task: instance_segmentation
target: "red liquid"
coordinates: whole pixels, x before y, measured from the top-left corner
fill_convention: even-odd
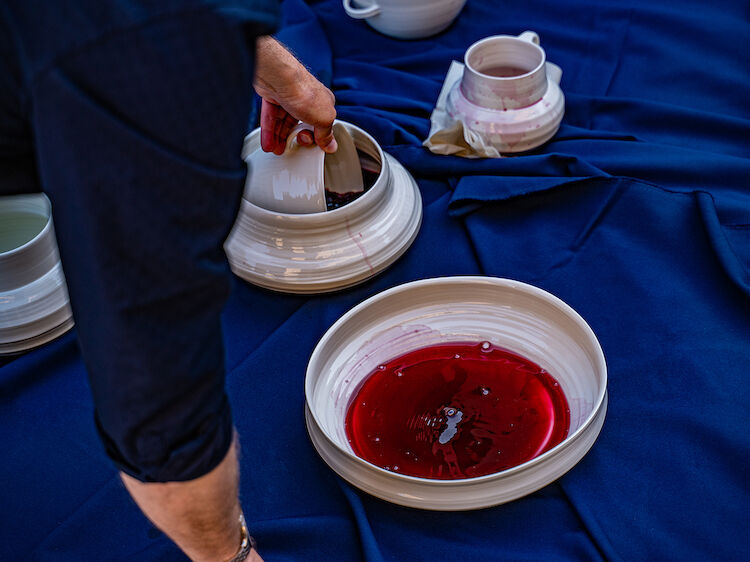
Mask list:
[[[511,66],[497,66],[479,70],[482,74],[495,77],[510,77],[519,76],[525,74],[530,71],[523,68]]]
[[[358,151],[359,156],[362,163],[363,186],[364,190],[360,192],[334,193],[325,188],[326,208],[327,211],[335,210],[359,198],[371,188],[380,175],[380,169],[379,164],[375,163],[370,157]]]
[[[461,479],[491,474],[523,463],[554,447],[566,437],[569,429],[569,411],[566,398],[554,378],[534,363],[514,353],[485,343],[451,343],[418,349],[381,365],[366,380],[347,411],[346,428],[349,441],[358,456],[387,470],[407,475],[435,479]]]

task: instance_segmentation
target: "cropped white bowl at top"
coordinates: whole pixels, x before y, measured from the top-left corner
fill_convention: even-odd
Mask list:
[[[464,510],[494,506],[522,497],[550,483],[570,470],[591,448],[603,425],[607,404],[607,373],[603,352],[592,330],[572,308],[556,297],[536,287],[507,279],[475,276],[428,279],[401,285],[374,296],[349,311],[328,330],[314,350],[308,364],[305,383],[307,428],[313,444],[326,463],[345,480],[376,497],[401,505],[432,510]],[[532,360],[554,376],[565,394],[570,411],[570,425],[567,437],[552,449],[520,465],[481,477],[452,480],[437,480],[408,476],[383,469],[358,457],[348,441],[345,424],[348,408],[366,378],[381,364],[410,351],[439,343],[486,341]]]
[[[377,176],[372,186],[358,198],[336,209],[306,214],[295,214],[273,211],[251,203],[246,190],[235,225],[225,244],[225,250],[234,273],[255,285],[282,292],[307,294],[333,291],[360,283],[382,271],[398,259],[408,248],[416,237],[421,224],[422,204],[418,186],[406,169],[395,159],[383,151],[374,138],[358,127],[343,121],[336,121],[346,127],[359,151]],[[244,160],[260,147],[260,130],[256,129],[246,137],[243,149]]]
[[[446,29],[458,15],[467,0],[342,0],[345,13],[355,19],[364,19],[374,29],[386,35],[401,39],[417,39],[432,36]]]
[[[73,321],[52,222],[50,203],[47,197],[41,194],[10,196],[0,198],[0,355],[22,352],[52,340],[72,327]]]

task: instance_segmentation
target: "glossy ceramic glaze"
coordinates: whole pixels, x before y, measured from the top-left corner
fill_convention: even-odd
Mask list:
[[[285,151],[280,155],[263,151],[259,146],[245,157],[249,169],[244,196],[252,203],[268,210],[293,214],[303,214],[327,211],[325,188],[335,193],[363,192],[362,174],[354,143],[346,128],[339,124],[334,124],[334,134],[340,147],[334,154],[327,154],[317,146],[303,146],[298,143],[297,136],[301,131],[309,130],[312,135],[313,126],[301,123],[293,128],[288,138]]]
[[[356,19],[365,19],[369,25],[383,34],[402,39],[414,39],[432,36],[446,29],[457,16],[467,0],[343,0],[344,9],[349,16]]]
[[[290,214],[270,211],[243,199],[237,221],[224,246],[231,266],[237,275],[254,284],[281,292],[300,293],[315,293],[333,291],[362,282],[386,268],[406,251],[417,235],[422,217],[421,197],[415,181],[395,159],[385,153],[371,136],[361,129],[346,122],[339,122],[348,129],[358,149],[380,167],[380,172],[373,186],[355,201],[335,210],[309,214]],[[246,137],[244,154],[254,151],[259,143],[259,129]]]
[[[318,146],[304,147],[297,142],[297,134],[303,130],[312,128],[304,124],[299,124],[293,129],[288,138],[285,151],[280,155],[263,151],[259,146],[245,157],[251,172],[248,176],[245,191],[245,197],[254,204],[270,210],[291,213],[312,213],[326,210],[324,186],[324,161],[325,153]]]
[[[517,37],[509,36],[496,36],[483,39],[470,47],[465,54],[463,77],[452,87],[447,100],[447,111],[451,118],[462,121],[469,134],[477,134],[501,153],[510,153],[526,151],[541,145],[552,137],[559,128],[564,112],[564,97],[559,85],[562,74],[561,68],[546,61],[546,54],[539,45],[539,39],[536,33],[527,31]],[[486,73],[490,68],[511,67],[525,71],[513,76],[497,76]]]
[[[73,325],[66,287],[59,258],[50,211],[49,200],[43,195],[25,195],[0,198],[0,354],[9,354],[24,351],[51,340],[68,330]]]
[[[574,310],[554,296],[535,287],[516,281],[487,277],[450,277],[418,281],[399,286],[372,297],[348,312],[329,329],[317,345],[309,361],[305,382],[307,427],[312,441],[322,458],[343,478],[368,493],[397,504],[433,510],[460,510],[487,507],[519,498],[552,482],[573,467],[593,445],[604,422],[607,400],[607,372],[602,350],[592,330]],[[570,430],[562,443],[526,463],[491,475],[461,480],[433,480],[406,476],[382,469],[357,457],[348,442],[344,423],[349,405],[364,379],[380,364],[409,351],[430,345],[455,341],[466,342],[488,342],[517,353],[539,365],[555,377],[566,396],[570,410]]]

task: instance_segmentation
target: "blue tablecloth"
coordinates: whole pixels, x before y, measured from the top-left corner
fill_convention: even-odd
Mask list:
[[[714,3],[664,0],[535,2],[469,0],[455,25],[435,38],[407,42],[390,39],[345,16],[340,1],[285,0],[285,23],[279,35],[336,92],[339,117],[367,130],[416,177],[424,199],[424,224],[412,248],[383,274],[355,288],[319,297],[273,294],[237,280],[224,316],[229,392],[243,448],[242,496],[249,524],[267,561],[551,560],[749,560],[750,368],[750,4],[737,0]],[[459,274],[481,274],[519,279],[554,293],[579,311],[600,338],[609,366],[609,413],[594,448],[564,477],[528,497],[498,507],[461,513],[426,512],[390,505],[346,485],[319,458],[308,440],[303,419],[303,380],[307,360],[318,339],[342,313],[371,295],[408,280]],[[74,333],[5,363],[0,370],[0,560],[183,560],[178,550],[140,514],[120,483],[94,432],[90,395]],[[554,140],[530,153],[506,159],[480,161],[433,155],[420,146],[429,131],[429,117],[448,67],[473,42],[490,34],[517,34],[528,29],[538,32],[549,59],[562,67],[567,114]]]

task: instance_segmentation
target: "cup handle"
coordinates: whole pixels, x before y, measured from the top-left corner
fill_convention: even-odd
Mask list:
[[[376,15],[380,13],[381,9],[379,5],[374,4],[364,8],[355,8],[352,4],[352,0],[343,0],[343,5],[344,9],[349,16],[355,19],[365,19]]]
[[[519,39],[538,45],[540,44],[540,40],[538,34],[532,31],[525,31],[518,36]]]
[[[557,65],[553,63],[547,62],[545,63],[547,78],[552,82],[559,85],[562,77],[562,69]]]
[[[298,133],[304,130],[308,130],[314,133],[314,128],[313,126],[303,122],[300,122],[294,127],[287,138],[286,146],[285,150],[289,150],[295,142],[297,137]]]

